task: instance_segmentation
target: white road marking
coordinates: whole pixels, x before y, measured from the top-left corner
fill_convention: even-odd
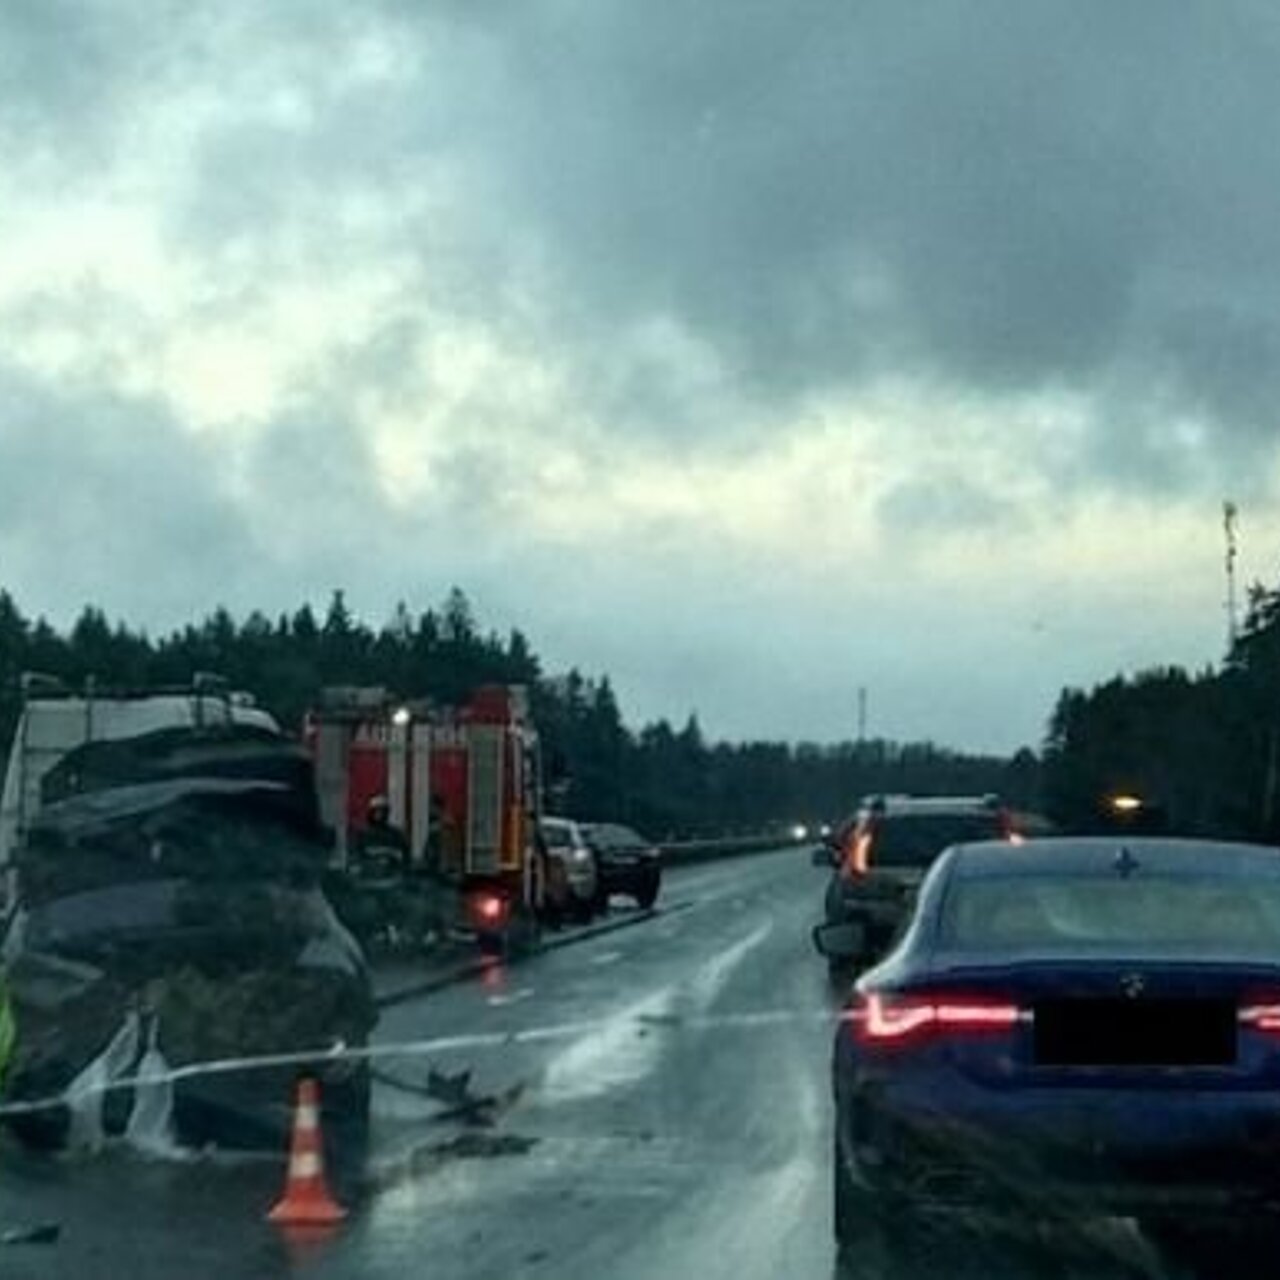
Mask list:
[[[665,1046],[662,1036],[647,1034],[652,1029],[734,1025],[729,1020],[700,1018],[701,1012],[710,1007],[743,961],[772,934],[773,922],[767,921],[696,969],[691,980],[658,991],[596,1024],[550,1061],[543,1082],[543,1097],[556,1102],[575,1101],[598,1096],[642,1078],[654,1068]],[[795,1016],[788,1011],[768,1011],[763,1014],[734,1015],[745,1026],[771,1025],[774,1021]],[[546,1027],[519,1034],[518,1039],[533,1038],[536,1031],[549,1039],[555,1029]],[[686,1015],[676,1005],[690,1000],[694,1008]]]
[[[487,997],[487,1004],[492,1007],[505,1007],[532,997],[536,990],[532,987],[526,987],[511,993],[497,994]]]
[[[592,958],[590,964],[597,967],[603,967],[615,963],[622,958],[624,953],[620,951],[612,951],[603,953]]]
[[[552,1059],[547,1068],[543,1083],[543,1096],[556,1102],[573,1101],[600,1096],[619,1086],[641,1079],[652,1070],[662,1049],[661,1038],[647,1033],[645,1022],[670,1016],[673,994],[670,989],[664,989],[604,1020]]]
[[[773,929],[773,921],[767,921],[751,933],[725,949],[700,967],[686,989],[703,1008],[712,1004],[732,976],[734,971],[746,958],[749,954],[769,937]]]

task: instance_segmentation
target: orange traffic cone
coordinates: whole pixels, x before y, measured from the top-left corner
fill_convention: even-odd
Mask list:
[[[289,1165],[284,1195],[269,1213],[269,1220],[278,1224],[312,1226],[336,1224],[346,1218],[346,1210],[333,1199],[327,1187],[324,1169],[323,1142],[320,1126],[319,1088],[315,1079],[305,1078],[298,1082]]]

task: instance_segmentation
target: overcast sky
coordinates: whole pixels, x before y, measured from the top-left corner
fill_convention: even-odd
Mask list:
[[[274,612],[341,587],[372,622],[463,585],[486,624],[523,627],[550,666],[610,672],[630,719],[698,712],[712,735],[835,738],[852,734],[858,685],[869,687],[872,732],[1000,749],[1039,739],[1057,689],[1134,666],[1217,661],[1224,637],[1221,500],[1240,502],[1245,575],[1272,576],[1280,543],[1280,10],[1266,0],[1003,0],[643,0],[272,0],[272,4],[6,0],[0,11],[0,573],[25,609],[65,620],[86,600],[140,625],[169,626],[217,605]]]

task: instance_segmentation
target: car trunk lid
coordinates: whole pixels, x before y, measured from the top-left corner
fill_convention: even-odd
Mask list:
[[[978,998],[1018,1010],[1016,1020],[998,1036],[950,1038],[945,1050],[961,1073],[981,1083],[1034,1087],[1068,1085],[1122,1087],[1180,1086],[1202,1080],[1220,1087],[1248,1087],[1280,1082],[1280,967],[1265,964],[1203,963],[1136,956],[1104,959],[1069,958],[936,964],[928,989],[954,998]]]

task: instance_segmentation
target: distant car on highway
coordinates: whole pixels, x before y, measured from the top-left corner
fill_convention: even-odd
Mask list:
[[[830,860],[836,863],[825,896],[825,920],[847,923],[861,931],[862,945],[853,958],[854,966],[869,965],[887,948],[907,920],[915,892],[930,864],[951,844],[1009,838],[1014,834],[1009,813],[997,797],[932,797],[878,796],[866,798],[857,813],[843,826],[830,849]],[[833,974],[840,975],[847,967],[847,960],[832,961]]]
[[[1280,1242],[1280,964],[1280,860],[1272,848],[1165,839],[1053,838],[1022,847],[994,842],[952,848],[929,872],[905,935],[889,957],[859,978],[835,1034],[835,1236],[847,1248],[875,1221],[905,1232],[929,1208],[1065,1211],[1137,1217],[1156,1242],[1225,1226]],[[857,953],[862,943],[856,926],[840,922],[815,929],[815,945],[830,959]]]
[[[660,892],[662,869],[660,850],[633,829],[619,824],[596,823],[586,826],[586,837],[596,855],[601,879],[601,892],[605,902],[612,893],[633,897],[639,907],[647,910],[653,906]]]
[[[600,896],[600,872],[596,855],[587,838],[584,826],[576,821],[560,817],[544,817],[540,824],[548,861],[548,894],[549,912],[553,917],[566,915],[582,924],[588,921],[597,913]]]

